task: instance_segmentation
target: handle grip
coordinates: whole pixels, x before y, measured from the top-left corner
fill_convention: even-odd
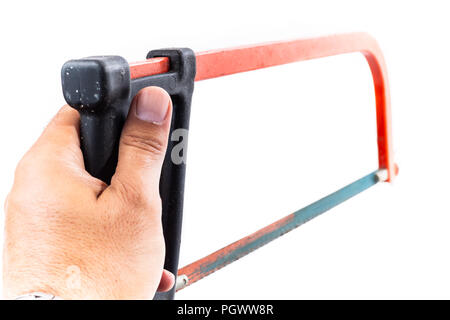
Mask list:
[[[148,86],[159,86],[166,90],[172,98],[173,110],[167,151],[163,165],[160,182],[160,193],[162,201],[162,221],[166,246],[165,268],[177,276],[182,219],[187,139],[189,126],[190,108],[196,70],[196,61],[194,51],[186,48],[177,48],[150,51],[146,58],[168,57],[170,62],[169,72],[134,79],[130,79],[130,69],[126,60],[118,56],[100,56],[68,61],[63,65],[61,73],[64,98],[68,104],[80,112],[80,139],[86,169],[89,173],[109,184],[117,166],[119,138],[132,100],[139,90]],[[155,299],[173,299],[174,289],[166,293],[157,293]]]

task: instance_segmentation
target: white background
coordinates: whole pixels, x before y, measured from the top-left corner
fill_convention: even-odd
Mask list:
[[[64,101],[60,86],[60,67],[66,60],[90,55],[113,54],[124,56],[130,61],[142,60],[150,49],[173,46],[186,46],[198,51],[238,45],[350,31],[366,31],[376,37],[386,57],[391,85],[395,156],[401,172],[394,185],[380,184],[259,250],[178,293],[177,297],[186,299],[211,298],[450,298],[450,208],[448,202],[449,162],[450,23],[446,1],[317,1],[307,3],[279,1],[181,1],[110,1],[18,1],[0,4],[1,56],[0,195],[2,202],[11,186],[15,165]],[[264,70],[197,83],[192,108],[185,206],[185,219],[180,267],[187,264],[280,218],[376,169],[375,117],[373,91],[369,70],[361,54],[351,54]]]

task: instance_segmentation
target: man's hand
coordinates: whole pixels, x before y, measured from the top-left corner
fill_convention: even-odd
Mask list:
[[[3,274],[4,296],[10,298],[36,291],[52,294],[65,299],[145,299],[152,298],[156,290],[167,291],[174,285],[174,276],[163,268],[165,249],[161,221],[161,202],[159,192],[159,179],[167,144],[172,108],[170,97],[163,89],[150,87],[142,90],[134,99],[120,141],[118,166],[109,186],[85,171],[80,145],[78,112],[68,106],[64,106],[46,128],[41,136],[19,163],[15,173],[14,184],[5,204],[5,238]]]

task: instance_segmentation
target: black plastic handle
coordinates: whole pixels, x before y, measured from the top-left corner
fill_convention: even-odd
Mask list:
[[[191,49],[183,48],[151,50],[146,58],[161,57],[168,57],[170,61],[170,70],[166,73],[130,80],[129,66],[126,60],[118,56],[100,56],[68,61],[63,65],[61,73],[64,98],[68,104],[80,112],[81,120],[80,126],[81,144],[86,170],[94,176],[108,183],[113,175],[117,164],[119,138],[132,100],[138,91],[147,86],[159,86],[166,90],[171,96],[173,104],[173,111],[167,151],[163,166],[160,183],[160,193],[162,201],[162,219],[166,248],[165,268],[177,275],[182,222],[187,134],[189,127],[190,108],[196,71],[195,54]],[[175,288],[169,292],[156,294],[155,299],[174,299]]]

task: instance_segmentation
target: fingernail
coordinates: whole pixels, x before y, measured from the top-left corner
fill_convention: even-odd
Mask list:
[[[139,119],[144,121],[158,124],[163,122],[166,116],[168,109],[170,96],[166,92],[161,89],[157,88],[150,88],[146,89],[138,95],[136,103],[136,115]]]

